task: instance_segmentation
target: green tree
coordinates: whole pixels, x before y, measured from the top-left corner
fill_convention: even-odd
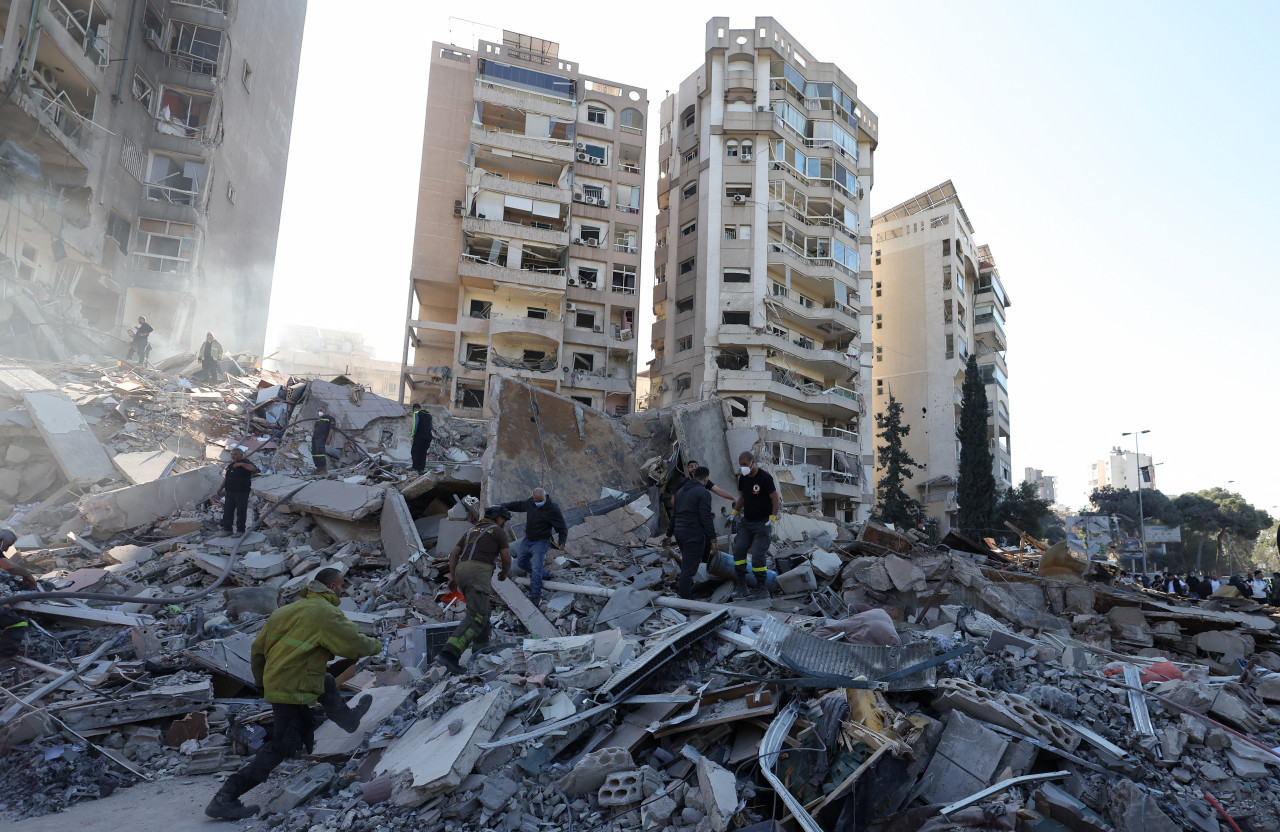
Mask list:
[[[905,491],[905,482],[913,477],[913,471],[925,467],[914,460],[903,446],[903,440],[910,432],[910,426],[902,422],[903,406],[891,393],[885,412],[875,417],[880,439],[885,443],[876,447],[883,473],[877,487],[877,504],[875,514],[876,520],[893,524],[899,528],[914,528],[922,519],[923,507],[920,502],[911,498]]]
[[[1126,489],[1115,489],[1109,485],[1091,492],[1089,500],[1099,514],[1116,514],[1128,519],[1130,525],[1136,532],[1139,509],[1137,493]],[[1145,520],[1149,522],[1153,521],[1176,527],[1182,521],[1182,514],[1175,502],[1158,490],[1152,489],[1143,489],[1141,510]]]
[[[1043,540],[1048,526],[1053,517],[1050,511],[1050,502],[1039,497],[1038,490],[1034,483],[1024,482],[1016,488],[1007,488],[1002,495],[996,511],[996,526],[1002,526],[1007,521],[1033,537]]]
[[[993,533],[998,496],[993,470],[993,456],[989,445],[987,418],[988,402],[975,354],[968,357],[962,391],[960,422],[956,434],[961,446],[957,489],[958,523],[961,530],[977,539]]]
[[[1204,572],[1203,557],[1205,541],[1211,539],[1216,540],[1224,524],[1224,520],[1215,502],[1199,494],[1186,493],[1176,497],[1174,501],[1181,515],[1182,539],[1184,552],[1188,553],[1193,545],[1196,551],[1194,568],[1196,572]]]
[[[1245,560],[1250,553],[1260,532],[1271,527],[1275,521],[1266,511],[1258,509],[1246,501],[1243,496],[1220,487],[1180,495],[1175,501],[1183,515],[1184,523],[1201,536],[1197,549],[1197,565],[1199,566],[1204,540],[1210,537],[1215,538],[1215,561],[1219,575],[1250,566]],[[1224,554],[1229,555],[1226,563],[1221,559]]]

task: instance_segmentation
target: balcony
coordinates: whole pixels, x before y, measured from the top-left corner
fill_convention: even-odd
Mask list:
[[[808,347],[797,343],[790,337],[784,337],[771,332],[756,332],[746,325],[720,325],[719,330],[719,339],[722,344],[738,346],[762,346],[776,350],[810,367],[815,373],[836,378],[845,378],[860,371],[859,355],[825,349]]]
[[[787,290],[774,284],[772,295],[766,297],[766,301],[771,301],[781,308],[784,317],[830,334],[851,333],[856,337],[859,330],[859,315],[854,309],[838,302],[832,301],[820,306],[816,304],[810,305],[800,302],[798,293]],[[851,294],[856,301],[856,292]]]
[[[541,337],[554,341],[558,344],[561,340],[564,328],[563,321],[550,315],[546,318],[535,318],[513,315],[499,315],[495,314],[489,318],[489,331],[491,338],[511,333]]]
[[[783,442],[815,450],[838,451],[850,455],[860,456],[861,452],[857,433],[830,428],[824,428],[822,437],[779,429],[771,428],[766,430],[765,440],[773,442]]]
[[[634,386],[631,380],[616,374],[611,376],[607,374],[601,375],[602,371],[584,372],[580,375],[571,373],[571,381],[565,381],[562,390],[567,396],[575,389],[598,391],[609,393],[634,393]]]
[[[975,315],[974,322],[974,333],[977,338],[996,350],[1002,351],[1007,349],[1007,339],[1000,317],[993,313]]]
[[[538,113],[555,117],[567,121],[573,121],[576,115],[572,100],[544,95],[528,91],[521,91],[482,80],[477,80],[474,95],[475,99],[499,105]]]
[[[830,258],[810,258],[781,243],[771,240],[768,244],[768,264],[781,266],[788,265],[798,269],[801,273],[812,278],[838,280],[842,282],[858,278],[857,272]]]
[[[540,139],[504,131],[494,128],[487,128],[473,124],[470,133],[470,141],[480,146],[497,148],[524,153],[565,163],[572,161],[574,157],[574,148],[572,142],[565,140]]]
[[[716,375],[718,392],[722,394],[735,392],[756,393],[763,391],[776,402],[781,401],[823,417],[844,421],[861,416],[863,411],[859,394],[851,389],[837,386],[825,389],[809,386],[803,389],[777,379],[771,371],[735,370],[718,370]]]
[[[859,478],[853,475],[831,470],[821,470],[821,489],[824,497],[839,497],[859,499],[863,497],[863,490]]]
[[[566,291],[566,279],[563,268],[547,271],[512,268],[490,261],[483,260],[470,255],[464,254],[460,256],[458,269],[463,285],[471,288],[492,289],[495,284],[503,284],[539,290]]]
[[[569,232],[543,229],[499,220],[484,219],[466,215],[463,219],[463,232],[470,232],[487,236],[504,238],[511,237],[558,246],[569,246]]]
[[[571,192],[569,188],[560,188],[532,182],[527,182],[487,172],[479,184],[482,189],[508,195],[519,196],[542,201],[565,203],[569,202],[571,198]]]
[[[98,4],[87,4],[85,9],[71,9],[61,0],[44,0],[40,4],[39,16],[42,29],[59,42],[59,47],[85,67],[104,73],[109,64],[109,43],[99,36],[99,32],[113,28]]]
[[[772,111],[757,112],[725,112],[722,120],[724,132],[771,133],[775,135],[781,135],[781,122],[777,119]],[[739,162],[748,161],[743,159],[739,156]]]

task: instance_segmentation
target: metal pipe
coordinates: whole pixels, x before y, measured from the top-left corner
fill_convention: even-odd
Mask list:
[[[124,86],[128,76],[127,71],[129,50],[132,42],[137,9],[145,0],[133,0],[130,6],[126,35],[122,50],[120,59],[122,63],[116,92],[113,98],[113,103],[121,103],[122,99]]]

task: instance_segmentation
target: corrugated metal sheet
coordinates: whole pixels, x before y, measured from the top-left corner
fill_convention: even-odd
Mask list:
[[[927,661],[935,654],[928,642],[918,642],[899,647],[878,647],[823,640],[769,617],[760,628],[755,649],[774,662],[813,676],[829,676],[875,680],[904,668]],[[915,690],[934,687],[936,680],[936,668],[929,668],[889,683],[887,688],[894,691]]]

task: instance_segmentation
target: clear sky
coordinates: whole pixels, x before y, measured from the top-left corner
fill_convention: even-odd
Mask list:
[[[537,4],[499,0],[472,7],[479,22],[553,40],[588,73],[648,88],[651,125],[662,98],[702,62],[705,21],[729,10],[732,27],[746,27],[756,15],[773,15],[818,60],[838,63],[858,85],[858,95],[880,119],[871,214],[952,178],[981,242],[990,243],[1012,302],[1007,329],[1015,481],[1027,465],[1057,476],[1061,503],[1084,504],[1088,466],[1115,445],[1133,447],[1122,432],[1149,428],[1141,449],[1156,460],[1158,486],[1169,495],[1226,484],[1272,514],[1280,503],[1277,450],[1277,288],[1267,259],[1280,236],[1280,167],[1277,163],[1280,4],[1160,2],[810,2],[802,15],[786,15],[786,5],[649,2],[628,7]],[[468,6],[393,0],[378,4],[378,27],[358,26],[348,3],[310,0],[271,310],[271,326],[299,323],[362,331],[383,359],[400,360],[431,41],[470,44],[477,28],[448,17]],[[640,344],[648,345],[657,135],[650,136]]]

